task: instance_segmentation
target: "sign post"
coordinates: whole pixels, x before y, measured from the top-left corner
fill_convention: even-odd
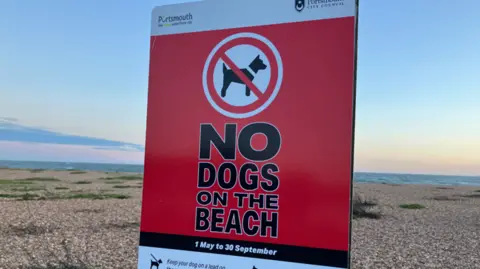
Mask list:
[[[153,10],[151,39],[145,163],[138,263],[138,269],[191,269],[350,268],[351,211],[355,93],[357,16],[358,4],[356,0],[236,0],[209,0],[157,7]]]

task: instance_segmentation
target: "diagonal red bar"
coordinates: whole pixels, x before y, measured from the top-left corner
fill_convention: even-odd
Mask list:
[[[248,79],[248,78],[225,53],[220,58],[226,63],[235,74],[239,77],[241,81],[247,85],[252,92],[256,95],[259,100],[263,94],[256,86],[253,82]]]

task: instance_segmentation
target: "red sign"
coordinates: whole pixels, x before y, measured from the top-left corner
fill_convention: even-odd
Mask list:
[[[301,1],[255,0],[230,1],[212,0],[160,7],[153,11],[151,44],[145,164],[138,268],[168,268],[348,268],[350,244],[350,209],[353,153],[354,87],[356,41],[356,4],[354,0],[341,0],[326,4],[313,4]],[[220,13],[213,10],[226,10]]]

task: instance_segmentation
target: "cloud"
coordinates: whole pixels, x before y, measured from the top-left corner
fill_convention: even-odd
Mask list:
[[[144,156],[143,152],[137,151],[129,151],[98,149],[93,147],[85,146],[72,145],[50,144],[38,143],[20,142],[0,141],[0,160],[27,161],[43,161],[66,162],[108,163],[127,164],[143,164],[143,160]]]
[[[0,122],[4,121],[7,122],[15,122],[20,121],[16,118],[10,117],[0,117]]]
[[[34,143],[62,145],[85,146],[100,150],[114,150],[119,151],[140,152],[144,152],[144,146],[136,144],[99,138],[74,135],[57,132],[44,128],[22,125],[16,118],[0,117],[0,141]]]

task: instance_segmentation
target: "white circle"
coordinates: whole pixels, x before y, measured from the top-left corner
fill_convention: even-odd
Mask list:
[[[207,99],[214,109],[220,113],[226,116],[233,118],[245,118],[253,116],[261,112],[269,106],[277,96],[280,89],[283,77],[283,68],[282,61],[280,55],[278,51],[271,41],[260,35],[253,33],[237,33],[226,38],[216,45],[211,52],[208,57],[204,66],[203,73],[202,82],[205,94]],[[268,100],[258,108],[252,111],[244,113],[235,113],[227,111],[218,106],[212,98],[209,91],[207,81],[208,71],[211,61],[213,57],[216,53],[223,45],[232,40],[243,37],[247,37],[256,39],[266,44],[272,51],[276,60],[278,68],[278,77],[272,93]],[[217,69],[218,64],[217,62],[216,67]],[[237,104],[237,106],[241,104]]]

